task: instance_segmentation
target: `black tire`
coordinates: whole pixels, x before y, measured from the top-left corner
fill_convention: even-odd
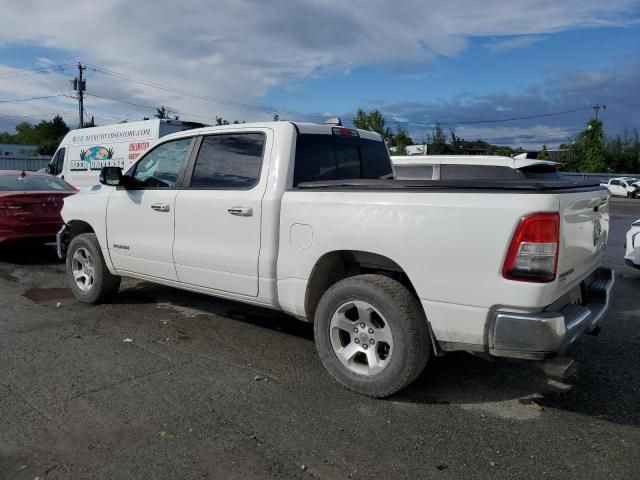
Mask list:
[[[67,250],[66,263],[66,270],[67,280],[74,295],[81,301],[85,303],[96,304],[104,303],[113,297],[118,291],[121,281],[121,277],[110,273],[105,263],[98,240],[95,234],[90,233],[76,235],[71,241]],[[74,255],[81,249],[88,253],[92,260],[93,276],[93,283],[84,291],[77,283],[74,277],[73,270]]]
[[[368,274],[348,278],[338,282],[328,289],[322,297],[316,310],[314,322],[315,343],[321,361],[332,377],[348,389],[368,396],[380,398],[389,396],[404,388],[414,381],[423,370],[430,356],[431,350],[431,342],[427,321],[417,298],[399,282],[385,276]],[[389,327],[393,338],[393,344],[387,365],[378,374],[359,374],[346,367],[339,359],[332,345],[331,320],[335,312],[350,301],[364,301],[376,309]],[[365,339],[362,344],[367,343]]]

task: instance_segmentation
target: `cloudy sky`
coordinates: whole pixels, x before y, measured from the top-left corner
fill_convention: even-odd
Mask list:
[[[392,126],[403,125],[419,142],[436,121],[455,128],[461,137],[521,146],[557,145],[583,128],[592,111],[585,106],[596,103],[608,105],[600,114],[610,135],[640,126],[640,0],[500,0],[399,1],[369,0],[165,0],[129,2],[118,0],[52,2],[48,0],[3,0],[0,36],[0,131],[13,130],[14,124],[62,114],[70,125],[77,125],[77,105],[68,81],[78,74],[74,62],[88,65],[86,110],[100,125],[152,115],[152,106],[164,105],[184,119],[211,122],[214,117],[251,121],[270,119],[275,112],[288,119],[319,121],[326,116],[339,115],[348,120],[358,108],[380,108]]]

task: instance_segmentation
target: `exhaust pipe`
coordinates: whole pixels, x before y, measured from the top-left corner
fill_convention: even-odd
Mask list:
[[[563,382],[567,379],[574,376],[577,372],[577,366],[575,361],[571,358],[559,356],[551,359],[536,362],[536,366],[549,378],[556,381]]]

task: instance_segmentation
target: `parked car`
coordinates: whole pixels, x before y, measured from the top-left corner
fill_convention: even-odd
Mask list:
[[[558,171],[559,163],[542,160],[501,156],[449,155],[417,155],[413,156],[392,156],[394,176],[397,180],[433,180],[480,179],[524,180],[562,180],[563,178]]]
[[[287,312],[314,325],[316,346],[323,365],[338,382],[357,392],[376,397],[389,396],[415,380],[431,356],[459,350],[479,352],[496,357],[542,360],[557,355],[584,333],[596,332],[608,308],[614,273],[601,265],[609,229],[608,192],[602,186],[571,182],[523,182],[483,180],[402,181],[388,179],[393,169],[384,140],[376,133],[337,126],[286,122],[268,122],[196,129],[163,137],[125,175],[119,167],[104,167],[101,173],[102,186],[66,199],[62,214],[66,225],[57,236],[59,254],[66,257],[67,279],[76,298],[87,303],[105,302],[117,293],[122,275]]]
[[[46,170],[50,174],[57,176],[77,188],[83,188],[90,187],[98,183],[99,172],[103,166],[117,166],[126,171],[154,141],[169,134],[203,126],[204,124],[166,119],[153,119],[135,122],[72,130],[66,134],[57,150],[54,154]]]
[[[625,250],[626,250],[624,259],[627,264],[636,268],[640,268],[640,219],[632,223],[631,227],[626,234],[625,241]]]
[[[637,178],[631,177],[619,177],[617,178],[611,178],[607,183],[603,183],[600,185],[607,187],[611,194],[615,196],[621,196],[629,198],[637,198],[640,190],[640,183]]]
[[[10,240],[20,240],[33,239],[45,241],[52,241],[63,224],[60,212],[63,205],[63,199],[75,193],[76,189],[62,180],[49,175],[16,171],[0,171],[0,243]]]

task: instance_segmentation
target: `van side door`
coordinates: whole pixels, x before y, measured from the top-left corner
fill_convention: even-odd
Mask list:
[[[266,190],[268,167],[273,135],[269,128],[248,131],[211,134],[200,137],[185,176],[185,187],[179,191],[176,200],[175,235],[173,254],[177,274],[180,282],[209,289],[246,296],[256,297],[258,293],[258,267],[260,247],[262,200]]]

